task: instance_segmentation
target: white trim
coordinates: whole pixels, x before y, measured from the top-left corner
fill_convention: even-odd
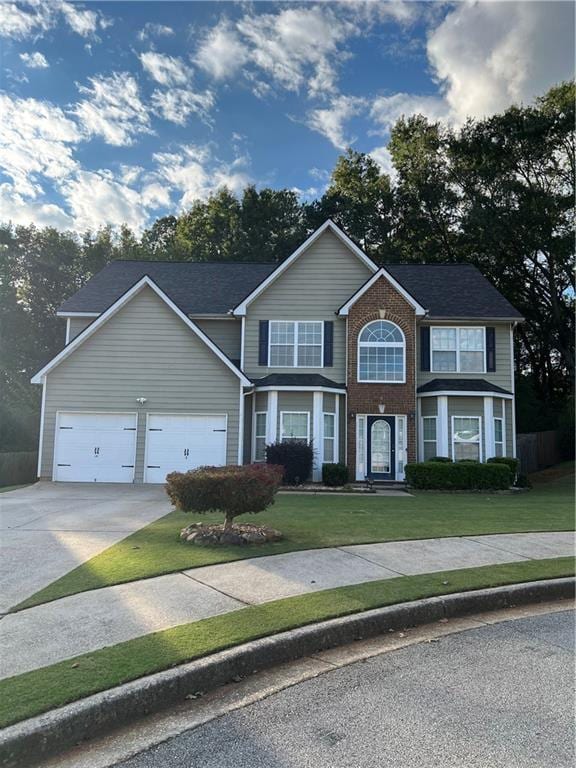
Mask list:
[[[499,417],[497,416],[493,417],[494,429],[494,456],[497,456],[496,445],[502,445],[502,451],[501,456],[506,456],[506,444],[505,423],[505,419],[503,415]],[[501,422],[502,438],[501,442],[496,440],[496,430],[495,428],[497,420]]]
[[[355,475],[356,481],[364,481],[366,477],[367,445],[367,414],[356,414],[356,460]],[[364,424],[362,432],[362,436],[365,450],[363,457],[360,456],[359,443],[360,432],[358,426],[360,418],[364,419]],[[363,458],[364,467],[364,473],[360,473],[360,462]]]
[[[192,416],[198,416],[202,417],[207,416],[225,417],[225,437],[224,460],[223,466],[227,465],[228,453],[228,421],[229,423],[228,413],[185,412],[163,411],[153,411],[151,412],[146,412],[145,433],[145,446],[143,472],[143,483],[147,485],[148,453],[148,437],[149,429],[148,425],[150,416],[181,416],[185,417]]]
[[[252,440],[252,461],[256,463],[263,463],[267,460],[264,455],[264,459],[258,459],[256,455],[256,438],[262,439],[263,437],[266,446],[267,442],[268,428],[268,411],[255,411],[255,401],[253,404],[253,417]],[[257,418],[260,414],[266,416],[266,425],[265,434],[262,436],[256,434]]]
[[[320,392],[340,394],[346,394],[346,389],[338,389],[319,386],[303,386],[295,385],[291,386],[287,385],[284,386],[280,385],[275,385],[260,387],[256,385],[255,387],[255,391],[260,392],[276,392],[280,391],[309,392]]]
[[[190,313],[186,316],[193,320],[211,320],[236,321],[235,317],[229,314],[221,315],[223,314],[216,314],[204,313],[202,314]]]
[[[487,354],[486,331],[486,326],[466,326],[444,325],[440,326],[430,325],[430,373],[442,374],[443,373],[456,373],[469,375],[487,374]],[[460,330],[479,330],[483,331],[483,369],[479,371],[462,371],[460,364]],[[456,330],[456,350],[434,350],[433,345],[433,330]],[[456,355],[456,367],[454,371],[438,370],[433,368],[434,351],[441,352],[455,351]],[[479,350],[464,350],[478,352]]]
[[[384,319],[385,320],[371,320],[364,325],[358,334],[357,343],[357,383],[369,383],[376,384],[380,383],[393,384],[406,384],[406,338],[402,328],[392,321]],[[380,346],[386,346],[398,348],[402,347],[403,361],[403,378],[400,380],[376,379],[364,379],[360,378],[360,351],[361,345],[365,347],[368,346],[373,346],[376,348]],[[389,323],[398,329],[402,336],[403,342],[361,342],[360,338],[365,328],[376,322],[385,322]]]
[[[138,440],[138,411],[128,411],[81,409],[58,409],[55,413],[55,428],[53,450],[52,475],[52,480],[56,482],[57,472],[56,473],[57,464],[58,446],[59,422],[61,414],[82,414],[135,416],[135,432],[132,483],[135,483]]]
[[[507,435],[506,428],[507,430],[506,415],[506,405],[505,400],[502,400],[501,403],[502,419],[503,423],[502,427],[503,435],[503,456],[507,456]]]
[[[324,368],[324,321],[320,320],[282,320],[274,319],[268,321],[268,326],[269,330],[268,337],[268,342],[267,367],[277,369],[286,369],[303,368],[307,369],[314,368]],[[300,333],[299,326],[304,323],[312,323],[321,325],[321,356],[319,365],[298,365],[297,361],[298,357],[298,347],[300,346],[299,337]],[[271,350],[272,346],[291,346],[288,344],[272,344],[271,339],[271,327],[272,323],[282,323],[286,324],[290,323],[294,325],[293,360],[293,365],[279,365],[271,363]],[[317,344],[302,344],[303,347],[310,346],[317,347]]]
[[[517,456],[517,446],[515,408],[515,373],[514,350],[514,331],[515,323],[510,326],[510,340],[511,368],[511,390],[513,394],[512,399],[511,427],[512,429],[512,455],[515,459]]]
[[[310,442],[310,411],[303,411],[281,410],[279,423],[280,429],[280,434],[279,438],[281,443],[285,436],[283,433],[283,417],[285,414],[296,415],[305,415],[307,420],[307,435],[305,439],[308,443]],[[291,436],[286,436],[290,439],[303,439],[305,438],[300,437],[294,438]]]
[[[62,318],[69,318],[82,317],[86,318],[90,317],[94,318],[98,317],[103,313],[95,312],[57,312],[55,316]]]
[[[455,442],[454,437],[454,421],[456,418],[467,419],[477,419],[479,422],[479,441],[458,441],[462,443],[478,444],[479,448],[479,461],[481,464],[484,460],[483,452],[482,425],[483,420],[481,416],[466,414],[453,414],[450,423],[451,428],[450,441],[450,456],[454,462],[454,446]]]
[[[272,283],[285,271],[290,267],[292,263],[320,237],[325,231],[329,230],[343,242],[351,251],[356,256],[372,271],[376,271],[379,267],[357,246],[349,238],[334,222],[328,219],[313,233],[309,237],[258,286],[240,303],[233,309],[233,314],[237,316],[245,315],[249,304],[257,298]]]
[[[356,302],[362,296],[382,277],[388,281],[393,287],[414,309],[417,316],[426,316],[427,310],[418,302],[414,298],[384,267],[380,267],[376,273],[354,293],[350,299],[338,310],[337,314],[341,316],[347,316],[350,309]]]
[[[322,411],[322,464],[327,463],[338,463],[337,459],[336,436],[336,413],[332,411]],[[327,416],[332,417],[334,421],[333,425],[334,437],[327,437],[325,433],[325,417]],[[333,449],[332,451],[333,457],[331,461],[327,462],[324,450],[324,442],[327,440],[333,440]]]
[[[239,419],[238,442],[238,466],[243,464],[244,434],[244,430],[245,396],[251,393],[250,392],[244,393],[242,381],[239,385],[240,394],[239,395]],[[227,464],[227,454],[225,463]]]
[[[175,313],[238,378],[248,387],[253,384],[229,359],[195,323],[187,317],[155,283],[152,279],[145,275],[126,292],[112,305],[83,331],[31,379],[31,383],[40,384],[42,377],[52,370],[102,326],[146,286],[150,287]]]
[[[484,422],[484,446],[486,459],[496,456],[495,449],[494,411],[493,397],[484,397],[483,400]]]
[[[241,321],[241,336],[240,359],[240,368],[243,372],[244,368],[245,350],[245,316],[242,316]]]
[[[334,414],[335,418],[334,423],[334,462],[339,464],[339,458],[340,454],[339,445],[340,436],[339,432],[340,412],[340,399],[337,394],[334,399],[335,405],[335,409]]]
[[[69,343],[70,339],[70,332],[71,320],[69,316],[66,320],[66,329],[65,342],[66,346]]]
[[[313,395],[313,424],[312,428],[313,442],[316,448],[314,452],[316,461],[313,467],[313,479],[317,481],[321,479],[323,460],[323,393],[316,391]]]
[[[267,427],[267,433],[268,435],[267,444],[272,444],[277,441],[278,419],[278,392],[274,390],[270,390],[268,393],[268,403],[267,408],[268,412]]]
[[[515,395],[497,392],[491,390],[487,391],[477,391],[443,390],[441,391],[437,391],[420,393],[416,394],[418,398],[428,397],[453,396],[478,397],[498,397],[504,399],[513,400]]]
[[[37,477],[41,478],[42,458],[44,443],[44,431],[45,409],[47,382],[46,377],[42,377],[42,392],[41,405],[40,420],[39,441],[38,452],[37,473]]]
[[[405,470],[400,472],[398,464],[401,451],[403,455],[404,468],[407,462],[408,436],[408,419],[407,414],[385,413],[361,413],[356,415],[356,464],[355,473],[356,481],[363,481],[366,477],[360,477],[359,468],[359,459],[358,440],[359,436],[358,423],[359,418],[364,418],[364,437],[365,454],[363,458],[364,467],[367,471],[368,457],[367,453],[368,425],[368,418],[374,417],[383,419],[388,418],[394,418],[394,446],[395,452],[394,475],[393,480],[402,481],[405,477]],[[398,426],[399,420],[403,420],[404,446],[400,447],[399,442],[399,431]]]
[[[448,397],[442,393],[437,400],[437,455],[449,457],[451,454],[449,443],[448,405]]]

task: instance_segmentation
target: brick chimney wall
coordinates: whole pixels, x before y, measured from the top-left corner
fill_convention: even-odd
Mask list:
[[[378,415],[380,402],[385,404],[385,415],[407,415],[407,462],[416,461],[416,437],[415,348],[416,318],[414,309],[392,285],[382,276],[349,310],[348,321],[348,359],[347,382],[348,393],[347,434],[348,461],[351,477],[355,477],[356,467],[356,418],[350,418],[350,413]],[[399,326],[405,334],[406,344],[406,383],[393,384],[361,383],[357,382],[357,368],[358,336],[363,327],[369,322],[378,319],[390,320]]]

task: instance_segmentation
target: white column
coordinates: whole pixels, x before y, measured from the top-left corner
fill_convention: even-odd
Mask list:
[[[495,456],[495,451],[494,438],[495,440],[494,426],[493,398],[487,396],[483,398],[484,408],[484,453],[483,460],[485,461],[489,458]]]
[[[313,392],[313,427],[312,432],[313,436],[314,454],[313,481],[320,481],[322,476],[323,452],[323,392]]]
[[[270,391],[268,394],[267,421],[267,435],[266,444],[276,443],[277,438],[278,405],[278,391]]]
[[[334,395],[335,401],[334,430],[334,462],[337,463],[339,462],[339,433],[340,411],[340,395],[336,394]]]
[[[448,406],[448,396],[439,396],[437,399],[437,451],[439,456],[451,456],[449,442]]]
[[[243,390],[243,385],[241,381],[240,386],[239,411],[239,422],[238,445],[238,465],[243,465],[244,434],[245,404],[245,396]]]

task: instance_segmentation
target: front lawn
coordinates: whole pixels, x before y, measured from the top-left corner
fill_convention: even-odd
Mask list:
[[[531,492],[514,494],[418,493],[411,497],[347,496],[288,494],[278,496],[275,505],[261,515],[241,517],[280,529],[286,535],[283,541],[256,547],[229,547],[203,548],[184,543],[178,538],[181,528],[195,520],[220,521],[220,515],[195,516],[173,511],[122,540],[16,606],[16,610],[84,591],[206,565],[298,550],[366,543],[452,536],[537,531],[573,530],[573,475],[566,475],[539,485]]]
[[[537,580],[572,576],[574,572],[574,558],[545,559],[401,577],[337,588],[275,601],[163,630],[0,681],[0,728],[4,727],[109,688],[253,640],[317,622],[376,608],[435,596]]]

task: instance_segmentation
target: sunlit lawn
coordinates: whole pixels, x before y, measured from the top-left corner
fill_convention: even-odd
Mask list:
[[[196,520],[218,521],[219,515],[196,516],[173,511],[117,543],[56,581],[19,605],[18,609],[83,591],[205,565],[299,550],[384,541],[509,532],[572,530],[574,526],[573,474],[561,474],[546,482],[538,483],[532,491],[512,494],[449,494],[426,492],[404,497],[308,495],[294,494],[279,495],[271,510],[249,519],[280,529],[285,535],[284,541],[257,547],[226,547],[204,548],[181,542],[178,534],[184,526]]]

